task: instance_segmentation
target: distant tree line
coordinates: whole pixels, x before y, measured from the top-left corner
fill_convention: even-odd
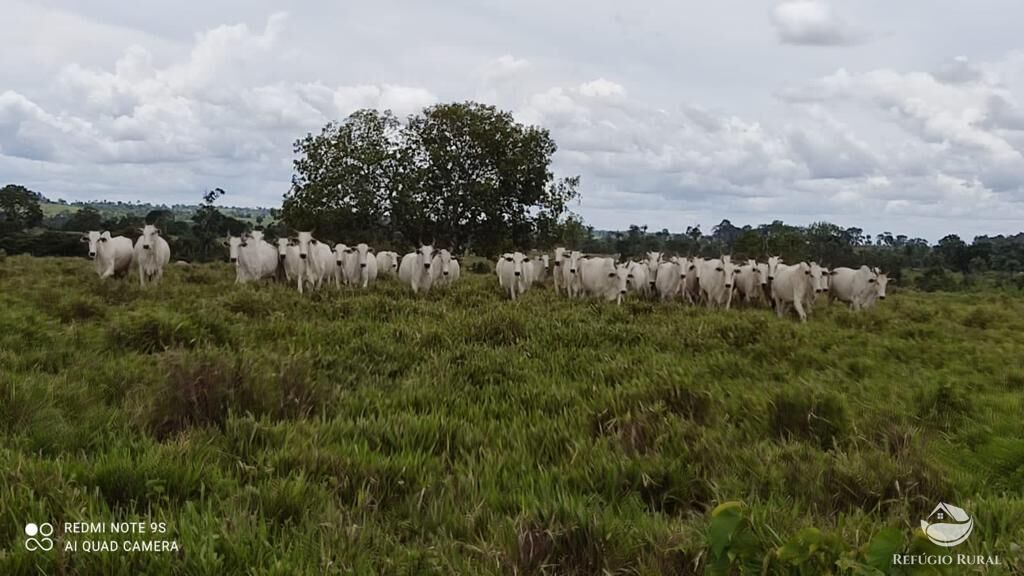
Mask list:
[[[870,265],[880,267],[897,280],[902,279],[904,270],[914,270],[917,274],[911,274],[914,286],[926,290],[954,290],[968,288],[985,278],[986,283],[1024,288],[1024,233],[1008,236],[976,236],[970,245],[954,234],[947,235],[932,246],[924,239],[884,232],[872,238],[857,227],[844,228],[827,222],[820,222],[801,227],[786,224],[780,221],[754,226],[737,227],[728,220],[724,220],[705,235],[698,226],[688,227],[682,234],[673,234],[666,230],[651,232],[644,226],[631,226],[625,231],[600,231],[578,224],[566,230],[565,244],[588,253],[619,254],[621,258],[639,258],[649,251],[660,251],[687,256],[715,257],[722,254],[731,254],[734,259],[764,259],[775,254],[789,261],[815,261],[829,267]]]
[[[80,241],[81,233],[91,230],[109,230],[114,236],[122,235],[134,240],[139,234],[139,229],[146,224],[156,224],[170,244],[173,258],[191,261],[206,261],[222,259],[225,253],[221,242],[229,234],[237,235],[253,227],[261,227],[263,215],[257,216],[255,225],[225,214],[213,203],[226,193],[218,188],[207,192],[199,206],[185,215],[165,207],[152,207],[144,214],[129,210],[114,210],[113,214],[99,210],[91,205],[86,205],[72,212],[61,212],[58,217],[45,217],[41,204],[50,202],[40,194],[19,185],[8,185],[0,189],[0,249],[8,254],[27,253],[37,256],[80,256],[84,254]],[[275,223],[264,227],[275,234],[281,224]]]

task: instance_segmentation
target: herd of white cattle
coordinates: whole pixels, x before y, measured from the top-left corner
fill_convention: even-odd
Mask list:
[[[734,302],[771,307],[782,317],[791,307],[804,322],[819,294],[827,294],[828,300],[848,303],[853,310],[867,309],[886,296],[887,275],[872,267],[826,269],[811,261],[788,265],[778,257],[769,257],[767,262],[733,263],[730,256],[711,259],[667,256],[659,252],[648,252],[643,260],[620,263],[609,257],[587,255],[557,247],[552,255],[527,255],[520,252],[502,254],[494,266],[500,285],[512,301],[551,276],[555,293],[571,298],[594,297],[620,302],[632,292],[641,298],[682,301],[696,305],[729,309]],[[399,258],[396,252],[384,251],[375,252],[366,244],[331,246],[314,238],[311,232],[299,232],[295,237],[278,239],[276,245],[265,240],[262,231],[251,231],[240,237],[229,237],[223,242],[236,269],[236,284],[271,279],[295,283],[298,293],[331,285],[367,288],[381,276],[395,276],[416,294],[456,283],[461,275],[460,263],[448,250],[426,245]],[[141,285],[159,282],[170,259],[169,245],[154,225],[146,225],[135,243],[123,236],[112,237],[109,232],[90,231],[82,237],[102,279],[137,268]]]
[[[849,304],[853,310],[870,308],[877,300],[886,298],[887,275],[876,268],[862,266],[858,269],[841,267],[830,270],[810,261],[789,265],[778,257],[770,257],[767,262],[748,261],[742,264],[733,263],[729,255],[713,259],[678,257],[669,257],[659,252],[648,252],[643,260],[618,263],[611,257],[586,256],[579,252],[556,247],[553,255],[528,256],[519,252],[503,254],[495,269],[501,286],[513,301],[536,284],[543,284],[548,276],[552,277],[555,292],[573,298],[588,296],[620,302],[632,292],[642,298],[659,299],[663,301],[679,300],[696,305],[728,309],[736,301],[751,306],[770,306],[781,318],[791,307],[804,322],[819,294],[827,294],[829,302],[838,300]]]

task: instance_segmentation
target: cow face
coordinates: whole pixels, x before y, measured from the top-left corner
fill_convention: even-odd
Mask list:
[[[280,261],[285,261],[287,254],[289,246],[295,246],[297,242],[293,239],[287,238],[278,238],[277,243],[278,252],[278,256]]]
[[[888,281],[887,273],[878,273],[875,279],[875,288],[878,298],[884,300],[886,297],[886,289]]]
[[[661,252],[647,252],[646,264],[648,271],[648,280],[651,288],[655,287],[657,277],[658,269],[662,260],[663,256]]]
[[[562,267],[565,260],[565,248],[559,247],[554,250],[553,264],[555,267],[560,268]]]
[[[827,292],[827,283],[828,272],[825,268],[820,266],[815,262],[810,262],[810,274],[812,278],[812,284],[816,293]]]
[[[229,248],[229,261],[232,263],[237,263],[239,250],[240,246],[242,246],[242,240],[240,237],[228,236],[223,245]]]
[[[767,269],[768,267],[768,276],[767,280],[770,281],[774,280],[774,277],[778,267],[778,265],[783,263],[782,257],[773,256],[768,258]]]
[[[159,229],[154,225],[148,224],[143,227],[141,231],[142,248],[145,250],[150,250],[155,244],[156,239],[160,233]]]
[[[617,294],[620,301],[621,301],[622,296],[626,295],[629,282],[630,269],[628,265],[622,264],[615,267],[609,275],[609,279]]]
[[[370,247],[364,243],[360,243],[355,247],[355,251],[357,255],[357,261],[361,269],[365,269],[367,266],[367,260],[370,254]]]
[[[721,268],[724,275],[724,287],[731,290],[735,283],[737,274],[740,272],[740,267],[728,260],[721,263]]]
[[[583,258],[581,252],[577,251],[572,251],[569,256],[569,263],[568,263],[570,274],[576,275],[578,273],[582,258]]]
[[[757,279],[759,283],[762,287],[767,287],[769,274],[769,268],[768,264],[764,263],[756,263],[755,265],[757,272]]]
[[[435,253],[434,247],[431,245],[425,245],[420,247],[417,253],[417,260],[424,270],[429,270]]]
[[[316,239],[312,237],[312,232],[299,232],[295,241],[297,243],[299,250],[299,258],[305,260],[308,258],[310,251],[310,246],[315,246],[319,243]]]
[[[81,243],[87,243],[89,247],[88,252],[90,258],[95,258],[97,253],[98,245],[101,242],[102,236],[101,232],[97,231],[90,231],[81,237]],[[109,232],[107,232],[107,237],[109,237]]]
[[[336,261],[336,266],[340,267],[343,266],[345,256],[351,249],[344,244],[339,243],[334,246],[335,259]]]
[[[512,265],[513,274],[517,279],[523,277],[524,264],[530,260],[525,255],[519,252],[516,252],[508,256],[505,261],[511,261]]]
[[[822,268],[815,263],[812,262],[811,264],[803,263],[800,266],[804,273],[809,279],[810,286],[817,292],[820,291],[820,288],[822,280]]]
[[[441,249],[435,258],[436,262],[434,264],[440,268],[443,276],[449,276],[450,272],[451,254],[447,249]]]

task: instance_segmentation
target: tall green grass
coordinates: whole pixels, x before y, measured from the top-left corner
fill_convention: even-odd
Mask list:
[[[99,282],[87,260],[16,257],[0,263],[0,574],[298,574],[690,574],[718,570],[775,574],[874,573],[870,559],[895,537],[898,550],[917,550],[914,529],[939,501],[952,502],[974,514],[976,531],[956,552],[998,554],[1004,563],[988,573],[1020,573],[1024,567],[1019,545],[1024,543],[1024,302],[1005,293],[923,294],[894,290],[888,301],[861,315],[820,301],[806,325],[756,309],[713,311],[633,300],[619,307],[602,302],[558,300],[550,290],[534,290],[516,304],[503,299],[493,275],[467,274],[460,286],[418,298],[388,280],[368,291],[331,290],[299,296],[290,286],[236,286],[227,264],[169,268],[163,286],[142,291],[132,280]],[[22,545],[26,521],[166,521],[183,550],[180,554],[27,552]]]

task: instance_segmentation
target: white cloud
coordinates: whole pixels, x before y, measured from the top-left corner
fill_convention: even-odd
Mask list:
[[[312,8],[297,3],[291,13],[269,16],[263,0],[241,4],[207,3],[183,11],[178,3],[154,0],[144,12],[104,9],[103,3],[46,0],[45,7],[13,0],[6,5],[0,31],[10,42],[0,54],[0,181],[22,182],[54,197],[195,201],[201,191],[217,185],[228,189],[231,203],[277,205],[290,182],[293,140],[362,107],[386,107],[403,116],[435,102],[476,99],[514,111],[517,118],[549,128],[559,147],[555,173],[583,175],[581,214],[598,227],[622,227],[632,222],[678,230],[698,222],[708,226],[726,217],[737,223],[756,223],[781,218],[801,223],[821,219],[936,238],[951,232],[1017,232],[1024,204],[1024,55],[1014,23],[1022,8],[1010,0],[995,0],[992,9],[1007,16],[996,21],[979,11],[919,0],[900,3],[793,0],[773,3],[770,14],[745,0],[722,0],[699,8],[664,0],[633,10],[607,0],[501,5],[402,4],[403,20],[394,20],[395,2],[348,3]],[[793,49],[793,44],[858,46],[839,51]],[[857,24],[884,21],[884,35]]]
[[[276,204],[287,188],[292,141],[307,131],[316,130],[328,121],[342,118],[359,108],[388,108],[403,116],[438,101],[431,92],[423,87],[384,83],[378,85],[328,86],[320,82],[296,83],[273,81],[265,71],[282,58],[281,43],[287,20],[285,13],[271,16],[262,30],[251,30],[245,25],[221,26],[198,35],[186,59],[163,66],[155,65],[153,55],[141,46],[131,45],[109,70],[70,64],[59,73],[56,84],[56,101],[48,106],[16,91],[0,93],[0,155],[72,166],[100,177],[125,174],[123,170],[91,171],[89,165],[154,166],[153,173],[167,172],[159,165],[176,165],[182,173],[162,181],[146,180],[145,187],[153,194],[181,198],[195,197],[205,188],[223,184],[214,180],[217,174],[238,178],[247,195],[272,183],[276,190],[252,198],[260,203]],[[49,194],[73,194],[76,188],[49,187]]]
[[[786,44],[821,46],[837,46],[857,44],[866,40],[866,34],[858,30],[834,13],[830,5],[821,0],[783,0],[772,9],[772,21],[775,26],[779,39]]]

